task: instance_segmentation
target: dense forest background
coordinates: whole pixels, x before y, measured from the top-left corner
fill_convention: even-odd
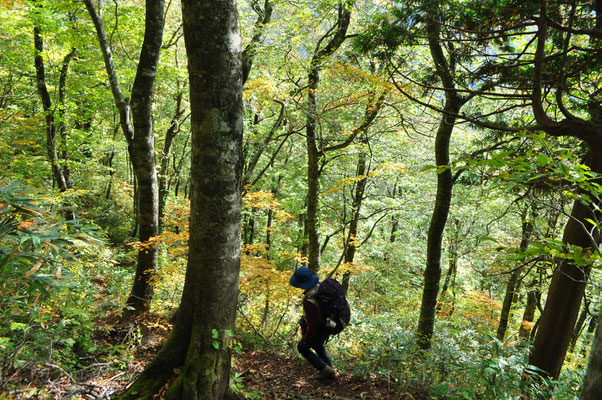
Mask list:
[[[396,396],[418,391],[432,399],[600,398],[602,377],[602,340],[599,332],[601,261],[599,250],[602,158],[602,1],[465,0],[411,1],[250,0],[238,2],[146,1],[0,0],[0,398],[110,398],[134,382],[121,398],[151,398],[156,392],[167,398],[267,398],[260,389],[250,387],[237,364],[252,349],[295,354],[301,294],[287,283],[293,270],[304,265],[323,278],[332,273],[344,286],[352,308],[352,325],[327,345],[340,375],[381,378]],[[191,361],[177,345],[172,361],[164,355],[183,336],[220,367],[204,375],[206,358]],[[189,381],[198,386],[193,397],[186,397]],[[208,128],[207,115],[222,122]]]

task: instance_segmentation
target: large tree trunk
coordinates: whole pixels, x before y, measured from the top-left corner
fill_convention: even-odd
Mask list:
[[[236,2],[232,0],[205,1],[186,0],[182,2],[185,40],[189,61],[192,149],[191,180],[192,184],[189,253],[185,284],[179,311],[172,333],[163,348],[141,375],[121,398],[136,399],[149,399],[161,389],[172,376],[176,375],[163,397],[167,399],[186,399],[215,400],[223,398],[228,388],[231,356],[228,345],[235,321],[240,261],[242,144],[242,94],[241,49]]]
[[[580,400],[597,400],[602,398],[602,328],[600,328],[600,324],[598,324],[594,338],[590,354],[590,358],[583,384]],[[600,315],[599,319],[602,319],[602,306],[600,309]]]
[[[539,368],[555,379],[559,376],[570,342],[577,318],[589,275],[590,267],[578,266],[566,259],[560,262],[553,274],[545,305],[534,341],[534,347],[530,356],[529,363]],[[585,230],[590,224],[586,220],[592,218],[591,210],[581,202],[576,201],[564,231],[563,242],[569,245],[575,245],[585,248],[590,248],[592,238]]]
[[[545,305],[535,337],[529,362],[554,379],[558,378],[571,338],[589,275],[590,267],[577,265],[568,258],[559,262],[553,274]],[[592,171],[598,173],[602,172],[602,125],[599,120],[602,109],[592,93],[590,112],[590,120],[586,120],[570,112],[563,102],[562,81],[560,87],[553,88],[556,92],[556,105],[565,119],[559,121],[546,113],[549,109],[547,102],[549,98],[546,93],[554,91],[544,86],[547,82],[545,67],[546,63],[546,43],[552,36],[547,34],[549,20],[547,13],[549,2],[541,1],[537,24],[536,49],[534,54],[533,87],[531,95],[533,114],[538,124],[539,129],[553,136],[570,136],[583,140],[589,147],[589,151],[586,155],[584,164],[590,167]],[[565,227],[562,241],[567,247],[571,245],[579,246],[586,251],[596,249],[600,241],[599,230],[589,221],[599,221],[599,212],[591,212],[601,204],[586,205],[577,199],[574,204],[570,217]],[[554,69],[553,73],[563,77],[570,72],[567,66],[567,71]],[[569,46],[565,46],[564,52],[572,51]]]
[[[145,33],[131,96],[131,104],[121,91],[102,19],[101,8],[97,11],[90,0],[83,0],[95,26],[115,102],[120,114],[120,123],[128,144],[128,150],[133,167],[136,180],[137,229],[140,245],[134,282],[122,316],[122,321],[126,321],[135,316],[141,315],[149,310],[154,288],[153,280],[158,260],[158,247],[153,238],[159,233],[159,199],[157,175],[154,150],[154,138],[152,120],[152,100],[157,67],[162,41],[164,22],[163,18],[164,0],[146,0]],[[133,119],[133,124],[130,118],[130,112]]]

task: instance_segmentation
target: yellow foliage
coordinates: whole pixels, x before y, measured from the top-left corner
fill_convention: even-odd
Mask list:
[[[186,256],[188,249],[189,225],[190,208],[188,203],[180,206],[175,205],[169,208],[169,212],[165,217],[164,228],[163,233],[157,237],[158,242],[162,243],[171,259],[175,259]]]
[[[243,207],[254,211],[261,210],[271,210],[275,212],[274,216],[277,223],[282,223],[288,221],[294,218],[294,217],[283,209],[279,201],[275,198],[273,192],[261,190],[255,191],[251,191],[251,187],[248,187],[246,195],[244,197],[244,202]]]
[[[492,328],[496,326],[498,322],[499,312],[501,309],[501,305],[499,301],[494,299],[487,293],[477,290],[470,290],[462,296],[463,300],[463,313],[465,317],[478,321]]]
[[[341,282],[343,277],[346,273],[353,275],[359,275],[366,272],[370,271],[374,269],[374,267],[367,264],[362,260],[356,260],[350,263],[343,263],[336,271],[332,276],[334,278]],[[331,266],[323,266],[319,271],[318,275],[322,277],[327,277],[335,267]]]
[[[340,108],[349,107],[357,107],[361,100],[369,95],[369,91],[363,91],[359,90],[351,93],[346,96],[340,97],[329,102],[324,106],[324,110],[332,110]],[[351,135],[351,132],[346,132],[347,136]]]
[[[270,80],[262,77],[246,83],[243,93],[245,100],[253,100],[257,103],[256,108],[259,110],[268,104],[272,104],[274,103],[273,99],[278,97],[279,88]]]
[[[287,261],[292,265],[304,265],[308,263],[308,259],[297,252],[292,253],[286,250],[282,250],[278,255],[278,257],[282,260]]]
[[[327,190],[322,194],[322,196],[326,196],[334,193],[338,193],[342,192],[343,188],[350,186],[351,186],[357,182],[366,179],[366,175],[361,175],[359,176],[351,177],[342,179],[338,181],[334,184],[334,186]]]
[[[521,322],[521,326],[526,330],[530,331],[535,325],[535,323],[531,321],[524,320]]]
[[[374,86],[379,87],[387,91],[394,89],[394,86],[387,80],[378,75],[375,75],[367,71],[356,66],[340,63],[335,63],[331,65],[330,70],[333,74],[347,81],[358,83],[368,83]]]
[[[262,77],[253,80],[246,83],[244,91],[247,92],[254,92],[263,94],[267,92],[274,93],[277,89],[273,81]]]
[[[4,8],[11,9],[16,5],[14,4],[21,5],[22,1],[23,0],[0,0],[0,2]],[[1,395],[0,398],[1,399],[2,399]]]
[[[266,324],[266,319],[277,310],[280,313],[286,313],[293,298],[296,294],[289,282],[291,271],[281,271],[276,268],[273,261],[266,258],[265,253],[266,249],[265,245],[254,245],[250,246],[244,246],[241,258],[240,291],[244,298],[249,301],[247,304],[247,315],[246,316],[253,325]]]
[[[381,175],[387,172],[393,172],[397,174],[408,174],[412,172],[403,164],[397,163],[389,162],[387,163],[380,164],[376,166],[374,174],[377,175]]]
[[[246,206],[254,210],[261,209],[272,209],[276,207],[279,203],[274,197],[273,193],[268,191],[261,190],[252,192],[248,191],[244,198]]]

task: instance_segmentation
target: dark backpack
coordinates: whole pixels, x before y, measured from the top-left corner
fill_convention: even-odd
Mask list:
[[[347,300],[344,294],[343,288],[339,282],[332,278],[328,278],[321,282],[317,291],[310,299],[317,300],[320,312],[320,324],[331,334],[338,334],[350,323],[350,308]]]

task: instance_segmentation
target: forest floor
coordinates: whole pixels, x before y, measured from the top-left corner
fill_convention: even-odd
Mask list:
[[[371,374],[363,376],[353,376],[339,372],[335,382],[326,383],[317,379],[316,371],[299,355],[273,351],[248,348],[235,355],[233,367],[234,380],[233,385],[239,388],[249,400],[317,400],[321,399],[340,400],[362,399],[367,400],[377,399],[388,400],[426,400],[431,398],[419,388],[403,388],[385,377]],[[18,373],[12,376],[19,389],[9,391],[10,395],[4,398],[0,389],[0,399],[66,399],[110,400],[111,396],[124,390],[152,359],[157,352],[166,336],[167,329],[153,329],[154,333],[135,348],[131,348],[131,356],[126,359],[119,359],[106,363],[89,360],[86,366],[67,371],[55,364],[41,363],[27,373]],[[115,344],[115,338],[106,337],[101,340],[107,348]]]
[[[371,375],[362,377],[340,374],[334,382],[328,383],[318,380],[315,370],[306,362],[299,357],[288,354],[262,350],[247,350],[236,356],[233,371],[236,375],[236,380],[249,400],[317,400],[321,399],[338,400],[360,399],[365,400],[426,400],[431,398],[420,390],[403,390],[382,377]],[[119,373],[111,372],[89,377],[85,382],[77,382],[66,379],[59,380],[51,391],[54,399],[110,399],[112,393],[118,393],[129,384],[124,378],[140,372],[153,355],[145,350],[138,360],[129,364],[127,373],[123,371]]]
[[[258,350],[250,350],[237,357],[235,371],[243,378],[242,382],[246,392],[254,390],[263,394],[256,399],[272,399],[277,400],[284,399],[303,400],[320,399],[343,400],[351,399],[416,400],[422,400],[431,399],[426,394],[419,390],[405,391],[385,378],[374,375],[360,377],[340,374],[334,382],[325,383],[317,379],[316,371],[309,364],[299,357],[287,354]]]

